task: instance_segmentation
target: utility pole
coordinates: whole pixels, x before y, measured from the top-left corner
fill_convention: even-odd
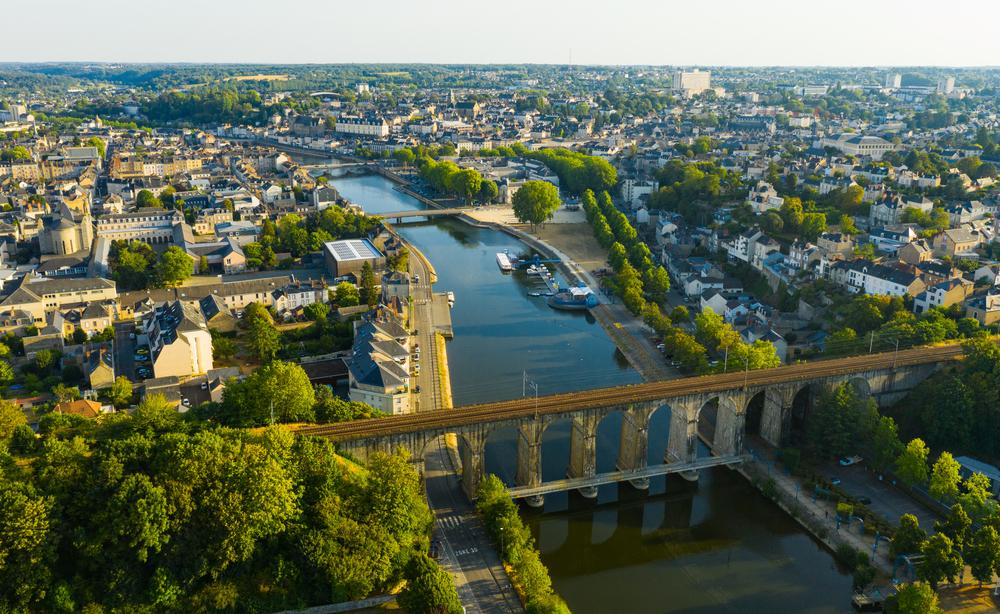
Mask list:
[[[893,366],[892,364],[893,369],[895,369],[898,355],[899,343],[899,339],[897,336],[895,347],[893,359]]]
[[[869,353],[871,354],[873,349],[874,337],[875,332],[873,331],[872,330],[870,337],[870,342]]]
[[[727,371],[728,364],[728,360],[729,346],[727,345],[725,349],[724,368],[724,373],[728,372]]]

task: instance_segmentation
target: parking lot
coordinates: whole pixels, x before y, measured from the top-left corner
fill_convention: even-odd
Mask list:
[[[917,517],[922,528],[931,530],[936,519],[935,515],[885,479],[881,480],[864,462],[847,467],[834,464],[824,468],[824,473],[830,478],[837,478],[841,480],[839,487],[856,498],[866,497],[872,501],[867,506],[873,511],[895,524],[903,514],[911,514]]]

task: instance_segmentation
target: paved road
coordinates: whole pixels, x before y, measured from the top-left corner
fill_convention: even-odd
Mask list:
[[[115,332],[114,349],[115,371],[116,376],[123,375],[131,380],[135,381],[135,366],[134,359],[135,341],[129,337],[134,330],[135,326],[133,322],[115,322],[114,327]]]
[[[413,337],[413,342],[419,344],[420,352],[420,374],[412,379],[420,389],[420,393],[414,393],[411,406],[413,411],[422,412],[431,411],[442,407],[441,385],[437,373],[437,356],[432,313],[432,287],[430,283],[430,271],[419,257],[411,254],[409,265],[411,275],[419,278],[420,282],[412,286],[412,297],[414,305],[414,326],[418,334]]]
[[[855,497],[868,497],[873,502],[867,507],[895,525],[903,514],[912,514],[917,517],[922,528],[930,532],[937,517],[934,513],[888,482],[878,480],[878,476],[862,465],[845,467],[835,464],[823,470],[831,478],[836,477],[841,479],[840,488]]]
[[[466,499],[458,477],[451,466],[450,456],[439,438],[425,458],[425,481],[428,498],[435,515],[435,535],[443,544],[440,562],[453,576],[461,601],[470,614],[518,613],[523,611],[516,593],[495,551],[489,536],[472,506]]]

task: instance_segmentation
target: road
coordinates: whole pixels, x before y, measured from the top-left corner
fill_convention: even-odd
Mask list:
[[[413,378],[420,392],[414,392],[411,401],[411,406],[415,412],[428,412],[442,407],[443,398],[440,381],[437,376],[438,362],[432,312],[433,289],[431,283],[431,273],[424,261],[411,252],[409,267],[413,280],[419,278],[419,283],[414,283],[411,287],[411,295],[413,303],[414,329],[418,332],[412,339],[420,347],[420,374]]]
[[[453,576],[460,599],[468,612],[486,614],[523,612],[518,597],[503,568],[489,536],[472,505],[467,500],[441,438],[425,456],[425,482],[428,498],[435,515],[435,534],[442,542],[443,547],[440,562]]]
[[[114,342],[114,350],[115,372],[116,376],[122,375],[135,382],[135,364],[134,359],[135,341],[129,336],[135,330],[135,324],[132,322],[114,322],[115,337]]]

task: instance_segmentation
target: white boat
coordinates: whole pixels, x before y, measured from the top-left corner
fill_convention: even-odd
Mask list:
[[[528,292],[528,296],[535,297],[540,297],[542,294],[539,292]]]
[[[503,252],[497,252],[496,255],[496,259],[499,267],[501,271],[508,272],[512,270],[513,266],[507,253]]]
[[[447,298],[449,306],[449,307],[453,307],[455,302],[455,296],[453,292],[449,291],[448,293],[447,291]]]

